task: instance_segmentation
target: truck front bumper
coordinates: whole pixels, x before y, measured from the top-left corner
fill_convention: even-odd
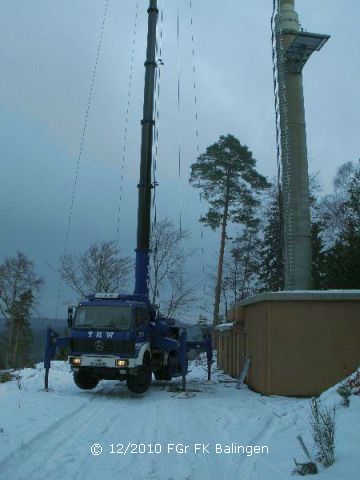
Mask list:
[[[68,361],[73,371],[77,371],[75,369],[83,367],[88,367],[117,368],[120,370],[126,370],[134,368],[138,366],[138,358],[127,358],[121,357],[114,355],[97,355],[83,354],[78,356],[74,355],[68,357]],[[128,363],[126,365],[120,364],[119,366],[118,361],[122,361],[122,360]]]

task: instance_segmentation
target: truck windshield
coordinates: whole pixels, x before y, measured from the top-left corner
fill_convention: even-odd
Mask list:
[[[132,313],[130,307],[110,306],[82,306],[77,309],[74,321],[74,328],[92,328],[103,329],[107,328],[116,330],[125,331],[129,330],[131,326]]]

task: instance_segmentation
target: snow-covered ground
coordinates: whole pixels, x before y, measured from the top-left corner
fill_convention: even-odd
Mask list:
[[[123,383],[104,381],[93,391],[81,391],[74,385],[67,365],[63,362],[54,362],[50,374],[50,392],[43,391],[43,369],[40,364],[34,369],[26,369],[19,372],[20,378],[0,385],[0,480],[55,480],[59,479],[94,480],[186,480],[232,479],[237,480],[276,480],[293,478],[294,457],[301,462],[306,460],[296,439],[300,433],[308,446],[312,444],[309,423],[309,400],[262,396],[251,391],[247,387],[237,390],[235,381],[215,369],[212,381],[207,383],[205,366],[193,364],[188,380],[189,398],[185,398],[175,390],[181,385],[175,381],[168,383],[155,382],[150,390],[144,395],[131,394]],[[336,460],[334,465],[326,469],[320,467],[319,476],[325,480],[355,480],[360,478],[360,396],[352,396],[350,406],[343,407],[334,387],[321,396],[324,405],[336,405]],[[240,448],[238,453],[225,453],[227,447],[232,445],[248,447],[244,451]],[[91,454],[91,447],[96,444],[101,445],[102,453],[98,455]],[[256,445],[264,452],[257,453]],[[100,447],[94,447],[97,454]]]

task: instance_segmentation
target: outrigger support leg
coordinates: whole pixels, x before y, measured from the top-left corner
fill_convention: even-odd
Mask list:
[[[212,380],[211,379],[211,368],[213,357],[212,342],[211,335],[209,334],[206,339],[206,347],[207,365],[208,381]]]
[[[180,362],[182,378],[182,391],[186,391],[186,377],[188,368],[187,361],[187,333],[185,329],[181,331],[180,338]]]

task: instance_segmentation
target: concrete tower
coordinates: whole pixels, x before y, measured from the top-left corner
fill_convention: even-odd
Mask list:
[[[300,30],[298,16],[294,8],[294,0],[279,0],[277,16],[275,18],[276,48],[276,59],[278,86],[277,96],[280,119],[280,146],[282,171],[284,234],[285,290],[305,290],[311,288],[311,265],[312,261],[311,244],[311,230],[309,196],[309,184],[307,154],[305,117],[302,76],[302,70],[307,60],[315,50],[319,50],[330,36],[314,34]]]

